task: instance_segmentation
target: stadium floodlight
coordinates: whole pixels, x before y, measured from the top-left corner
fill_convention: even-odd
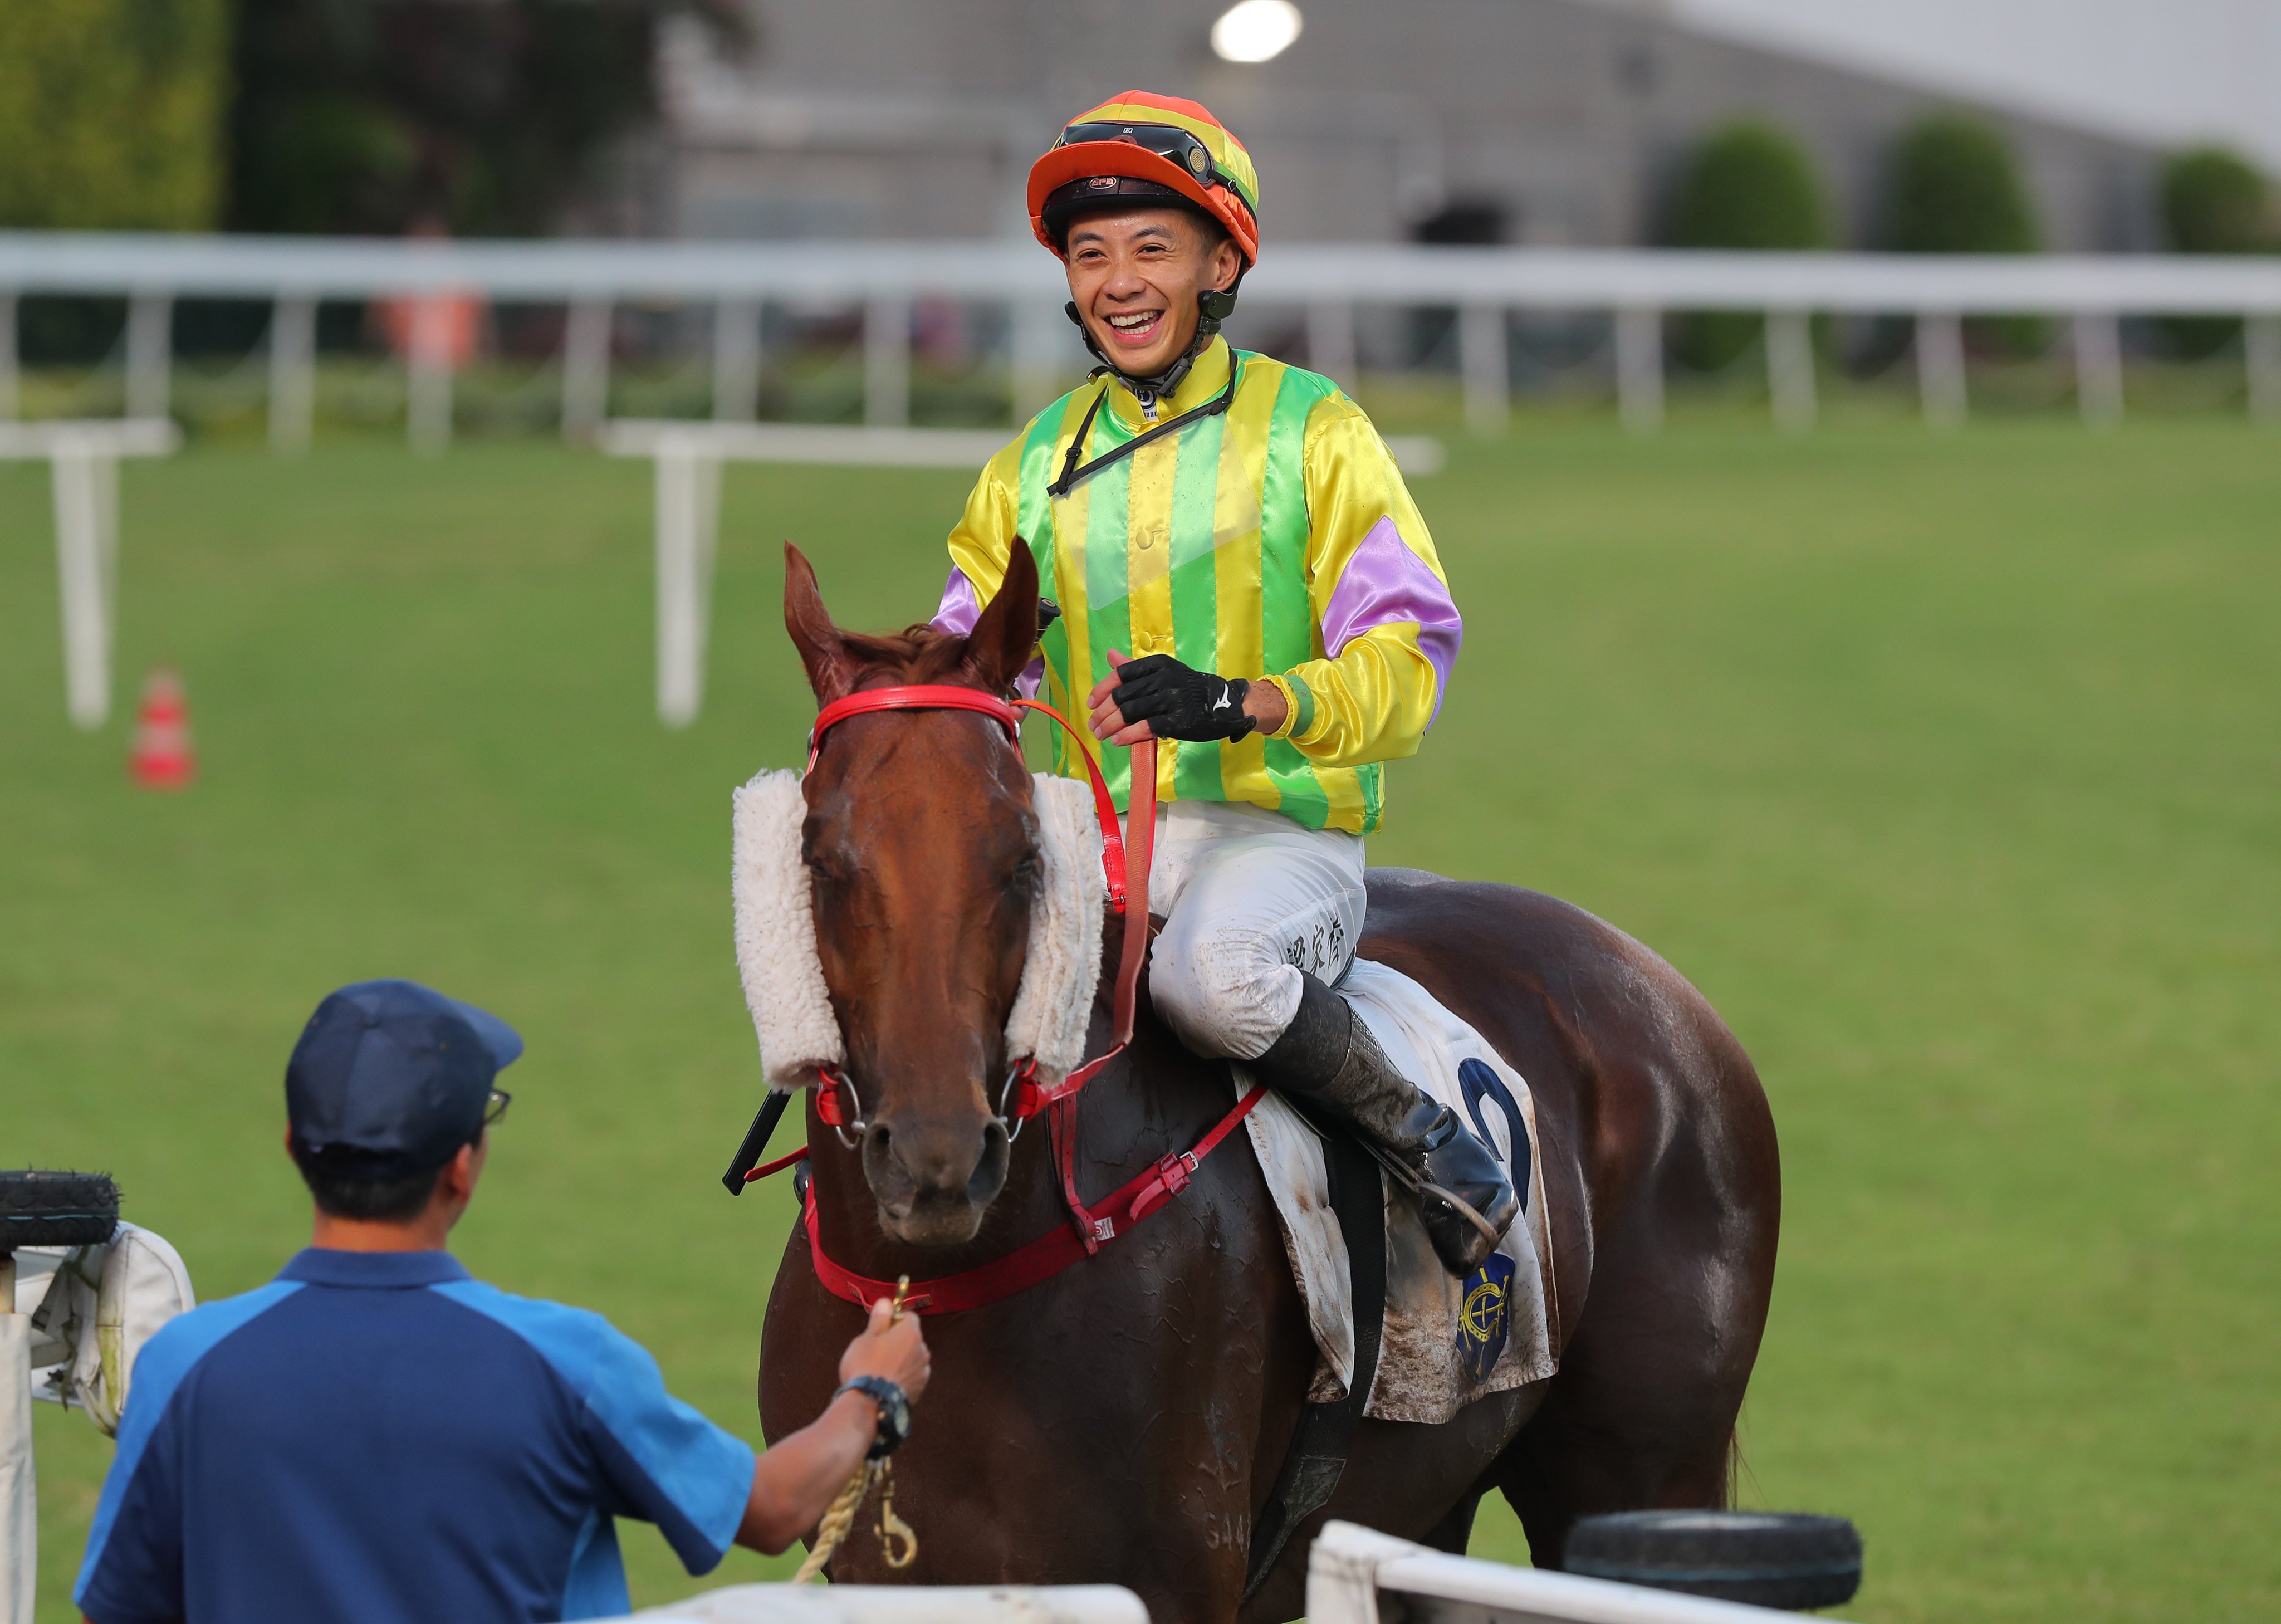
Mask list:
[[[1302,15],[1291,0],[1241,0],[1216,20],[1210,35],[1213,52],[1226,61],[1248,64],[1264,63],[1280,55],[1297,39],[1303,26]]]

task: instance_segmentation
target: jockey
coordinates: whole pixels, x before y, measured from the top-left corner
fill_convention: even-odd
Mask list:
[[[1057,615],[1040,640],[1048,700],[1071,715],[1080,700],[1105,746],[1161,739],[1151,898],[1168,917],[1149,959],[1153,1008],[1196,1054],[1240,1061],[1263,1081],[1359,1131],[1419,1195],[1426,1229],[1445,1266],[1461,1277],[1480,1265],[1519,1210],[1512,1186],[1489,1148],[1397,1071],[1335,987],[1351,960],[1365,913],[1364,838],[1381,818],[1383,762],[1414,754],[1438,711],[1463,630],[1431,539],[1387,448],[1363,412],[1328,379],[1231,346],[1218,334],[1257,253],[1256,174],[1245,148],[1197,103],[1132,90],[1080,115],[1031,170],[1027,191],[1034,234],[1065,263],[1073,320],[1101,365],[986,466],[948,543],[952,567],[934,627],[963,636],[1001,583],[1012,546],[1027,545]],[[1120,810],[1127,806],[1129,756],[1094,746]],[[1055,769],[1083,776],[1071,740],[1055,736]]]

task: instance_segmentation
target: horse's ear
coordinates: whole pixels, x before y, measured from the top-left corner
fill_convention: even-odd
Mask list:
[[[827,704],[848,693],[854,686],[855,669],[822,599],[813,568],[798,548],[787,540],[785,546],[785,621],[789,634],[799,652],[818,702]]]
[[[1011,545],[1006,574],[996,594],[978,617],[968,638],[966,661],[982,684],[994,692],[1009,690],[1032,657],[1039,636],[1037,568],[1027,544],[1017,537]]]

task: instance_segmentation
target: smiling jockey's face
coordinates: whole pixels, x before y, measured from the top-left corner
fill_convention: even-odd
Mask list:
[[[1232,241],[1184,208],[1156,207],[1086,216],[1071,226],[1066,242],[1066,270],[1070,292],[1094,341],[1123,374],[1147,378],[1168,370],[1193,341],[1200,317],[1198,298],[1203,291],[1232,287],[1241,267],[1241,254]]]

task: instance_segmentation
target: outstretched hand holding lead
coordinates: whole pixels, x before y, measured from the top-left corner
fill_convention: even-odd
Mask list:
[[[1093,731],[1108,744],[1124,746],[1154,738],[1198,741],[1242,739],[1256,729],[1272,733],[1288,713],[1281,692],[1272,684],[1226,678],[1192,668],[1167,655],[1156,654],[1132,660],[1112,650],[1106,654],[1113,673],[1096,684],[1088,697]]]
[[[774,1444],[760,1458],[737,1543],[773,1555],[781,1551],[813,1527],[880,1435],[881,1404],[866,1392],[842,1388],[816,1422]],[[916,1401],[931,1377],[931,1358],[915,1314],[896,1318],[893,1303],[884,1297],[872,1305],[865,1329],[848,1344],[839,1366],[843,1385],[868,1376],[880,1378],[900,1388],[906,1401]]]

